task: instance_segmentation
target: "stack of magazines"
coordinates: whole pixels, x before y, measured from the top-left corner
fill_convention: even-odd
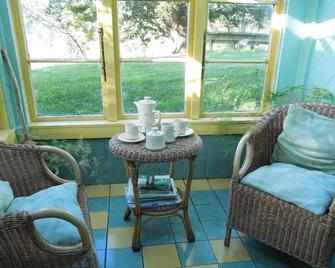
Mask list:
[[[168,175],[158,175],[152,176],[140,175],[138,181],[138,186],[141,205],[142,208],[150,207],[165,206],[171,205],[180,204],[182,201],[177,192],[173,179]],[[128,187],[125,188],[127,203],[130,208],[135,208],[135,204],[134,193],[132,183],[130,178],[128,182]]]

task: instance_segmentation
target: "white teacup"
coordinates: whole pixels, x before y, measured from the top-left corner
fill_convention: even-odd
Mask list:
[[[175,131],[179,132],[180,136],[181,135],[185,134],[189,125],[189,120],[182,118],[178,118],[174,120],[175,130]]]
[[[161,125],[161,130],[164,132],[165,140],[166,143],[170,143],[174,141],[175,139],[179,134],[179,132],[175,132],[174,129],[175,127],[173,123],[169,122],[162,122]]]
[[[124,124],[125,130],[125,137],[130,140],[135,140],[139,138],[140,130],[140,125],[138,123],[134,122],[127,122]]]

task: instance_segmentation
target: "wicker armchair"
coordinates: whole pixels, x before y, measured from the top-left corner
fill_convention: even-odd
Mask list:
[[[0,142],[0,179],[9,181],[12,187],[15,196],[27,196],[46,188],[64,183],[66,181],[54,175],[47,167],[42,157],[42,152],[48,152],[57,154],[65,158],[73,169],[78,186],[78,202],[82,210],[86,223],[86,225],[71,214],[60,210],[52,209],[41,210],[33,213],[23,212],[11,213],[7,213],[0,215],[0,267],[93,267],[97,267],[96,253],[92,242],[90,221],[87,206],[87,200],[84,188],[81,182],[81,175],[78,165],[71,155],[58,148],[47,146],[15,145],[11,145]],[[42,238],[36,231],[33,224],[35,220],[43,218],[53,218],[63,219],[70,222],[78,228],[81,239],[81,243],[69,246],[52,245]]]
[[[239,182],[245,175],[264,165],[269,165],[271,162],[271,158],[278,136],[282,132],[284,119],[287,114],[288,106],[282,106],[270,112],[263,117],[257,125],[242,138],[237,148],[234,161],[231,189],[229,214],[227,220],[227,229],[225,241],[225,245],[229,247],[231,232],[231,228],[236,229],[261,241],[277,249],[295,257],[315,267],[329,267],[332,253],[334,248],[335,240],[335,199],[332,203],[327,213],[321,216],[317,216],[310,212],[275,197],[269,194],[243,184]],[[335,118],[335,106],[319,104],[302,104],[303,107],[328,117]],[[246,146],[246,155],[243,163],[241,167],[241,157]]]

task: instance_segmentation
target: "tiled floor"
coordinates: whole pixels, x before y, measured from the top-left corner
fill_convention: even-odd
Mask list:
[[[210,180],[194,180],[192,186],[191,199],[189,211],[192,225],[196,238],[195,243],[188,243],[182,222],[179,217],[164,218],[151,220],[144,225],[142,231],[142,250],[134,253],[131,248],[134,220],[133,215],[129,221],[123,221],[123,214],[125,209],[124,184],[119,184],[92,186],[86,187],[89,198],[89,207],[93,229],[93,233],[99,261],[99,267],[114,268],[128,267],[133,268],[168,268],[172,267],[233,268],[266,267],[272,268],[281,267],[309,267],[309,266],[236,231],[232,232],[232,238],[230,247],[224,247],[223,242],[225,234],[225,223],[227,207],[229,180],[225,179],[212,179]],[[176,181],[179,188],[184,188],[183,181]]]

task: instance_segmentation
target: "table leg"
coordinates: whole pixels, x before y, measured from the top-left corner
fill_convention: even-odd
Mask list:
[[[131,214],[131,210],[127,205],[127,207],[124,214],[124,220],[128,220]],[[125,166],[126,170],[127,178],[128,179],[130,178],[130,174],[129,170],[130,166],[129,168],[127,161],[124,161]]]
[[[192,229],[188,214],[188,203],[189,197],[192,181],[194,169],[194,166],[196,157],[191,157],[189,160],[189,171],[187,180],[186,187],[183,200],[183,221],[186,232],[188,239],[189,242],[194,242],[195,240],[194,234]]]
[[[136,218],[135,221],[135,225],[132,244],[133,251],[137,251],[140,250],[140,245],[141,245],[140,241],[141,233],[141,207],[138,189],[138,166],[135,162],[128,161],[127,164],[129,168],[131,176],[134,193],[135,205],[135,214]]]

